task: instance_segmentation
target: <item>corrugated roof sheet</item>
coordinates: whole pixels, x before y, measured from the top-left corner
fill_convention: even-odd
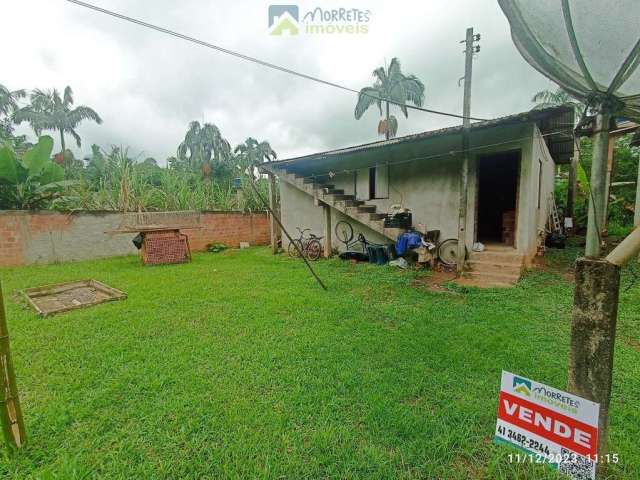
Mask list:
[[[494,119],[472,123],[471,130],[476,130],[516,123],[536,122],[543,134],[564,129],[562,134],[547,137],[547,142],[552,155],[556,152],[564,158],[553,158],[558,162],[566,161],[565,156],[573,154],[573,138],[573,124],[574,112],[572,107],[563,106],[540,109],[535,109]],[[464,126],[458,125],[395,138],[387,140],[379,141],[291,158],[268,163],[277,167],[286,163],[295,163],[308,160],[317,160],[382,148],[404,143],[419,141],[440,136],[461,133]]]

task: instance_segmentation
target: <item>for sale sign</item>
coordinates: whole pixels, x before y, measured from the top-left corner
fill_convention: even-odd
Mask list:
[[[599,404],[503,370],[495,436],[496,442],[511,444],[529,453],[528,457],[534,460],[547,462],[576,479],[594,479],[597,457]]]

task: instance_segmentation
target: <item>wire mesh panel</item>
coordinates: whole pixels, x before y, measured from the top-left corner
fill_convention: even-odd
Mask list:
[[[123,214],[118,230],[121,231],[139,231],[165,229],[179,229],[198,228],[200,225],[200,213],[196,211],[170,211],[166,212],[140,212]]]
[[[144,265],[154,265],[167,264],[186,263],[191,260],[190,250],[187,236],[176,231],[169,231],[165,232],[149,232],[144,234],[144,238],[142,250],[142,257]]]

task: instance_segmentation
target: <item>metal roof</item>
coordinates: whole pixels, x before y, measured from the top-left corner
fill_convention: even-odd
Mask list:
[[[511,124],[535,122],[542,133],[552,156],[557,163],[567,163],[574,152],[573,128],[574,124],[574,109],[566,105],[541,109],[533,109],[529,111],[483,121],[472,123],[470,129],[473,131]],[[300,162],[321,160],[347,156],[354,154],[381,149],[398,145],[412,143],[443,136],[461,134],[463,129],[463,125],[458,125],[395,138],[387,140],[372,142],[354,146],[337,149],[266,163],[264,165],[280,168],[287,164],[295,165]]]

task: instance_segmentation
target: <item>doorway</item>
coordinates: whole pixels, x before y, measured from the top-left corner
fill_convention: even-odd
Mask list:
[[[516,218],[518,189],[520,165],[520,151],[514,151],[478,157],[478,190],[476,220],[476,233],[477,241],[484,243],[498,243],[510,246],[515,246]]]

